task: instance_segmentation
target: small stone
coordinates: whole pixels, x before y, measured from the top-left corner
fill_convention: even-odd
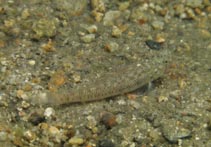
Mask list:
[[[98,29],[96,25],[92,25],[86,28],[86,30],[90,33],[96,33]]]
[[[115,145],[111,140],[105,139],[104,140],[100,140],[98,143],[98,147],[115,147]]]
[[[128,32],[128,36],[130,36],[130,37],[135,35],[137,33],[130,31]]]
[[[51,77],[50,82],[49,80],[48,85],[49,89],[53,91],[54,90],[55,90],[60,86],[64,85],[66,81],[66,77],[64,71],[60,70],[56,71]]]
[[[24,100],[28,100],[28,96],[26,94],[23,90],[17,90],[17,94],[16,94],[18,98],[20,98]]]
[[[37,124],[41,123],[45,121],[45,117],[43,116],[41,112],[36,112],[32,113],[29,117],[28,121],[34,125],[39,125]]]
[[[6,141],[8,137],[8,134],[4,131],[1,130],[0,133],[0,141]]]
[[[185,79],[179,79],[178,82],[178,86],[182,89],[184,89],[187,85],[187,81],[186,83]]]
[[[126,105],[127,104],[125,100],[121,99],[117,101],[118,105]]]
[[[130,100],[132,101],[129,101],[131,106],[136,109],[139,109],[141,107],[140,103],[136,102],[138,101]]]
[[[110,129],[116,125],[117,125],[116,116],[113,114],[109,112],[102,112],[100,118],[101,118],[101,122],[105,125],[107,129]]]
[[[95,34],[88,34],[86,35],[81,37],[81,40],[85,43],[89,43],[95,40]]]
[[[145,40],[146,45],[151,49],[155,50],[159,50],[161,47],[161,43],[151,40],[147,40],[146,42]]]
[[[82,138],[76,137],[71,138],[68,142],[69,144],[74,145],[82,145],[84,143],[84,139]]]
[[[81,76],[78,74],[73,74],[72,79],[73,77],[74,82],[77,83],[81,82]]]
[[[159,102],[164,102],[168,101],[168,97],[162,95],[158,97],[158,102],[161,103]]]
[[[158,34],[158,36],[157,34],[155,41],[156,39],[156,42],[160,43],[164,43],[166,41],[164,37],[163,36]]]
[[[37,21],[34,21],[33,26],[32,24],[32,29],[35,33],[35,36],[34,34],[33,38],[40,39],[42,37],[48,37],[46,38],[52,37],[56,35],[58,22],[57,18],[49,19],[45,19],[43,18]]]
[[[0,108],[1,106],[8,107],[7,98],[5,95],[6,94],[1,94],[0,92]]]
[[[115,37],[120,37],[122,33],[122,32],[117,26],[113,26],[112,31],[112,36]]]
[[[128,1],[123,2],[119,3],[119,9],[120,11],[124,11],[124,10],[128,9],[129,5],[130,7],[130,2]]]
[[[34,60],[29,60],[28,63],[29,65],[34,66],[36,63],[36,61]]]
[[[100,22],[102,19],[104,15],[103,13],[99,12],[98,12],[94,10],[93,12],[92,10],[92,16],[94,16],[95,20],[98,22]]]
[[[152,27],[157,30],[158,29],[159,30],[163,30],[164,24],[164,22],[160,21],[153,21],[152,23]]]
[[[49,52],[54,52],[56,50],[54,46],[54,44],[50,38],[47,43],[43,44],[41,47],[44,51]]]
[[[211,34],[208,30],[204,29],[201,29],[200,32],[201,37],[204,39],[210,39],[211,38]]]
[[[60,132],[58,128],[54,126],[50,126],[49,129],[49,133],[52,135],[56,135],[60,134]]]
[[[27,8],[23,10],[21,14],[21,16],[23,19],[27,19],[30,15],[30,12],[28,8]]]
[[[51,118],[51,117],[55,116],[55,110],[51,107],[47,107],[49,108],[46,108],[44,112],[44,116],[47,118]]]
[[[116,19],[118,19],[121,15],[121,11],[108,11],[108,13],[107,11],[103,20],[103,24],[106,26],[110,26],[114,25]]]
[[[56,0],[52,1],[53,5],[57,7],[57,9],[58,9],[63,12],[66,12],[68,16],[78,16],[82,14],[83,14],[83,13],[87,6],[88,2],[87,0]]]
[[[90,129],[94,128],[97,124],[97,122],[95,118],[95,117],[89,115],[88,117],[87,115],[88,124],[87,122],[87,127]]]
[[[161,138],[161,134],[156,130],[150,130],[149,133],[149,137],[154,141],[159,141]]]
[[[104,0],[91,0],[91,5],[94,10],[98,12],[105,12],[105,8],[106,9]]]
[[[75,132],[75,128],[71,125],[69,127],[68,125],[65,131],[65,136],[69,137],[67,138],[73,138],[71,137],[75,136],[76,130]]]
[[[190,8],[186,8],[186,13],[189,19],[196,19],[196,13],[195,15],[196,10],[195,12],[194,10]]]
[[[180,99],[181,97],[181,91],[179,90],[175,90],[171,92],[170,92],[169,96],[175,99]]]
[[[50,126],[46,123],[40,123],[39,126],[39,128],[43,131],[47,130],[49,127]]]
[[[34,141],[36,138],[36,134],[29,130],[25,132],[24,133],[24,137],[28,140],[30,141]]]
[[[208,51],[211,51],[211,42],[209,43],[208,43],[207,47]]]
[[[30,103],[26,102],[27,101],[22,101],[21,106],[21,107],[25,109],[30,107]]]
[[[200,7],[202,6],[203,0],[187,0],[185,1],[187,6],[189,6],[193,8]]]
[[[15,20],[13,19],[9,19],[11,20],[4,20],[4,26],[7,28],[12,28],[15,24]]]
[[[118,50],[119,46],[119,44],[115,42],[109,42],[109,43],[105,45],[105,50],[109,52],[113,52]]]

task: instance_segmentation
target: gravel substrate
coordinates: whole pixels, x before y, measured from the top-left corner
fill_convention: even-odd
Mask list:
[[[0,129],[0,147],[156,147],[211,147],[211,142],[211,30],[211,2],[207,0],[181,0],[175,1],[161,0],[53,0],[9,0],[0,2]],[[43,98],[50,100],[49,93],[57,93],[81,87],[87,89],[95,87],[99,95],[104,92],[102,88],[105,82],[105,78],[100,82],[102,75],[107,74],[111,85],[120,85],[125,83],[115,83],[118,75],[122,75],[124,71],[118,69],[130,67],[135,62],[153,68],[166,65],[165,70],[158,79],[153,79],[138,90],[99,101],[59,105],[45,104],[36,103]],[[142,72],[146,77],[153,76]],[[131,69],[131,73],[136,72]]]

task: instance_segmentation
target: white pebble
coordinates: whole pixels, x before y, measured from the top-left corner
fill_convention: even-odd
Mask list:
[[[35,60],[30,60],[29,59],[28,64],[33,66],[34,64],[35,66],[36,62]]]
[[[48,118],[55,115],[55,110],[51,107],[49,107],[45,109],[44,116]]]

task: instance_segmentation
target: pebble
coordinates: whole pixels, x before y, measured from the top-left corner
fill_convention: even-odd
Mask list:
[[[43,116],[41,112],[34,112],[29,116],[28,121],[34,125],[39,125],[37,124],[41,123],[45,121],[45,117]]]
[[[111,140],[105,139],[103,140],[101,140],[99,141],[97,146],[100,147],[115,147],[115,145]]]
[[[203,0],[186,0],[185,3],[186,1],[186,5],[192,7],[192,8],[201,7],[202,5]]]
[[[36,61],[34,60],[29,60],[28,63],[29,65],[34,66],[36,63]]]
[[[100,117],[101,121],[105,126],[107,129],[110,129],[116,125],[117,125],[116,116],[113,114],[109,112],[102,112]]]
[[[23,99],[24,100],[28,100],[28,97],[26,93],[22,90],[17,90],[16,95],[17,97]]]
[[[96,33],[98,29],[96,25],[92,25],[87,27],[86,28],[86,29],[88,32],[92,34],[92,33]]]
[[[69,139],[68,143],[71,145],[82,145],[84,143],[84,139],[79,137],[74,137],[70,139]]]
[[[96,21],[96,22],[100,22],[102,19],[104,15],[103,13],[95,11],[92,11],[92,15],[93,15]]]
[[[97,122],[95,118],[96,117],[94,117],[90,115],[88,116],[87,117],[88,122],[86,126],[87,126],[87,128],[91,129],[95,128],[96,124],[97,126]]]
[[[181,97],[181,91],[179,90],[173,90],[175,91],[171,91],[169,95],[170,97],[176,99],[180,99]]]
[[[95,10],[93,11],[101,12],[105,12],[105,8],[106,10],[104,0],[92,0],[90,1],[91,3],[91,7]]]
[[[28,130],[24,132],[24,136],[27,140],[32,141],[34,141],[36,138],[37,137],[35,133],[34,133],[30,130]]]
[[[126,105],[127,103],[125,100],[121,99],[117,101],[118,105]]]
[[[182,139],[186,138],[191,137],[191,132],[190,130],[183,127],[182,124],[178,124],[180,123],[174,120],[165,120],[165,122],[163,124],[162,130],[161,130],[163,135],[169,142],[173,143],[177,143],[179,139]]]
[[[159,131],[155,129],[153,129],[149,131],[149,136],[152,140],[157,142],[157,141],[161,140],[162,137]]]
[[[41,47],[45,52],[53,52],[57,49],[55,49],[53,41],[50,39],[49,39],[47,43],[42,44]]]
[[[145,41],[146,44],[150,49],[157,50],[161,49],[161,43],[151,40],[149,40]]]
[[[130,2],[129,1],[126,1],[119,3],[119,10],[122,11],[127,10],[130,5]]]
[[[211,51],[211,42],[209,42],[206,48],[209,50],[207,51]]]
[[[54,19],[41,19],[37,21],[34,21],[34,22],[32,26],[32,30],[35,32],[35,36],[33,36],[33,38],[40,39],[42,37],[52,37],[56,35],[57,29],[58,21],[55,17]]]
[[[168,101],[168,97],[161,95],[158,97],[158,100],[159,104],[160,102],[164,102]]]
[[[73,74],[72,77],[75,83],[77,83],[81,82],[81,76],[78,74]]]
[[[7,98],[5,94],[0,93],[0,108],[1,106],[8,107],[8,104],[6,100],[7,100]]]
[[[111,11],[106,12],[105,17],[103,19],[103,24],[106,26],[110,26],[114,25],[116,19],[118,19],[121,15],[121,11],[114,10],[116,11],[111,10]]]
[[[109,52],[113,52],[118,50],[119,46],[119,44],[115,42],[110,42],[105,45],[105,50]]]
[[[27,101],[22,101],[21,103],[21,107],[25,109],[30,107],[30,103],[26,102]]]
[[[134,7],[131,12],[130,18],[132,21],[136,21],[141,19],[145,21],[145,22],[148,21],[149,18],[148,17],[144,12],[144,10],[147,10],[148,8],[148,4],[143,4],[143,5],[138,7]]]
[[[141,107],[140,103],[136,102],[138,101],[131,100],[129,102],[132,107],[136,109],[142,108]]]
[[[47,118],[52,118],[50,117],[55,116],[55,110],[51,107],[47,107],[49,108],[46,108],[44,112],[44,116]]]
[[[113,26],[112,29],[112,36],[115,37],[120,37],[122,33],[122,32],[117,26]]]
[[[157,30],[163,30],[164,26],[164,22],[156,20],[157,21],[153,21],[152,23],[152,27]]]
[[[61,133],[60,132],[58,128],[54,126],[50,126],[49,129],[49,134],[53,135],[57,135]]]
[[[210,31],[209,31],[206,29],[201,29],[200,32],[200,36],[204,39],[210,39],[211,38],[211,34]]]
[[[56,8],[63,12],[67,12],[69,17],[70,14],[70,16],[74,16],[82,14],[87,6],[87,0],[56,0],[52,3],[55,3],[54,6],[58,7]]]
[[[31,15],[29,9],[27,8],[23,10],[21,14],[21,17],[24,19],[30,18],[28,17]]]
[[[88,34],[86,35],[81,37],[81,40],[85,43],[89,43],[95,40],[95,34]]]
[[[1,130],[0,133],[0,141],[6,141],[7,137],[8,139],[8,134],[4,131]]]

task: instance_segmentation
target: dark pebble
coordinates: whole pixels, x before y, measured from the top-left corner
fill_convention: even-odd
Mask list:
[[[115,147],[115,145],[112,141],[105,139],[104,140],[100,140],[98,143],[97,147]]]
[[[40,123],[45,122],[45,118],[42,114],[35,112],[31,114],[28,120],[28,121],[34,125],[38,125]]]
[[[117,125],[116,116],[113,114],[109,112],[102,112],[101,114],[101,118],[100,116],[102,124],[104,124],[107,129],[110,129],[116,125]]]
[[[146,45],[151,49],[156,50],[160,50],[162,45],[163,44],[152,40],[148,40],[144,42],[146,43]]]

